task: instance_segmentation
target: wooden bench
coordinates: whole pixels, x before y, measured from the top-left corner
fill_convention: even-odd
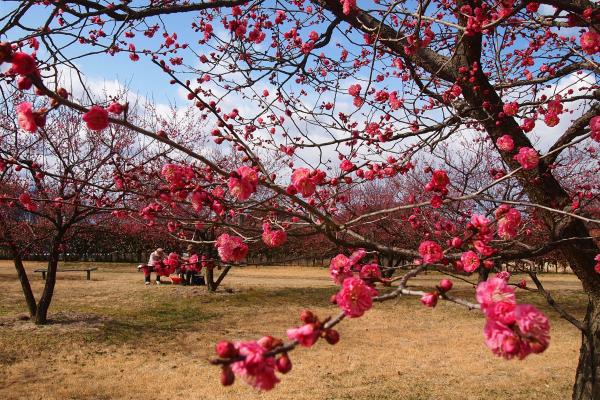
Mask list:
[[[91,280],[91,272],[97,270],[97,268],[93,267],[95,268],[72,269],[63,269],[57,270],[57,274],[59,272],[86,272],[87,280]],[[41,273],[42,279],[45,280],[46,278],[47,270],[45,269],[38,269],[34,270],[34,272],[39,273]]]

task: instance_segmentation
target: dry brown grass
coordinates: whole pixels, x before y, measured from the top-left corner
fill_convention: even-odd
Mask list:
[[[208,294],[203,287],[144,286],[133,265],[103,264],[88,282],[78,273],[60,274],[51,311],[55,324],[37,328],[29,322],[17,321],[15,315],[25,310],[16,275],[10,262],[0,262],[0,399],[377,399],[561,399],[569,397],[576,364],[580,337],[576,330],[550,310],[532,293],[518,293],[519,300],[534,302],[550,314],[552,322],[552,343],[546,353],[520,361],[505,361],[492,356],[483,344],[481,315],[452,304],[442,303],[432,310],[421,306],[416,299],[403,299],[380,305],[358,320],[344,322],[340,328],[342,339],[335,347],[320,342],[313,349],[300,349],[291,355],[294,366],[275,391],[261,394],[240,383],[225,389],[218,384],[218,370],[207,364],[215,342],[222,338],[247,339],[269,334],[283,336],[285,329],[298,323],[297,317],[302,308],[309,307],[323,317],[337,311],[326,300],[335,290],[324,269],[292,267],[248,268],[234,270],[224,285],[234,291]],[[574,276],[550,274],[543,279],[569,309],[579,315],[583,312],[584,297]],[[433,285],[440,277],[431,275],[417,281],[419,285]],[[42,288],[40,276],[31,276],[38,294]],[[28,263],[32,271],[37,263]]]

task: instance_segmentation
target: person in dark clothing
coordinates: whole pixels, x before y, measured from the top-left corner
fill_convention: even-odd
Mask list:
[[[184,255],[184,262],[181,269],[180,276],[182,279],[182,285],[192,285],[192,278],[195,273],[199,272],[200,266],[199,259],[198,255],[194,249],[193,245],[187,245],[187,251]]]

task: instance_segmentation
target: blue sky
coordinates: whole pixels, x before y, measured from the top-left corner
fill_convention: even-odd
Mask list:
[[[174,85],[168,85],[168,80],[160,69],[149,62],[148,58],[142,55],[139,61],[135,63],[131,61],[127,53],[118,53],[113,56],[102,54],[93,55],[81,58],[75,61],[87,77],[94,81],[106,81],[115,80],[129,87],[140,95],[151,98],[160,103],[175,103],[179,105],[184,104]],[[39,5],[33,7],[23,20],[25,26],[36,27],[46,20],[49,14],[50,7]],[[181,27],[186,26],[181,31],[181,38],[185,32],[189,34],[190,15],[170,15],[163,18],[167,26]],[[77,55],[84,49],[91,49],[90,46],[73,45],[65,49],[64,56],[71,57]],[[15,8],[17,2],[11,1],[1,1],[0,6],[0,15],[3,16]],[[45,51],[42,51],[43,45],[41,45],[38,57],[42,59],[48,55]],[[12,35],[22,35],[24,31],[19,29],[11,30]],[[149,40],[142,41],[139,34],[135,43],[149,43]],[[4,40],[16,40],[11,35],[0,38]],[[155,38],[154,43],[160,42],[160,38]]]
[[[129,58],[127,53],[118,53],[113,56],[101,54],[84,57],[75,61],[89,80],[93,81],[97,85],[102,85],[102,82],[118,82],[129,87],[131,91],[161,104],[174,104],[180,106],[186,106],[191,103],[182,97],[176,86],[168,84],[168,77],[157,67],[150,62],[147,56],[140,55],[140,60],[134,63]],[[200,51],[204,48],[196,43],[202,33],[194,33],[189,26],[195,13],[162,16],[162,21],[167,28],[176,29],[179,43],[189,42],[195,50]],[[28,14],[24,21],[26,25],[33,27],[37,26],[47,19],[50,8],[37,4]],[[139,33],[135,37],[135,41],[138,51],[147,45],[149,49],[154,49],[163,41],[159,36],[149,40]],[[82,51],[92,49],[92,46],[82,46],[76,44],[65,49],[65,56],[70,57],[76,56]],[[4,15],[15,7],[18,2],[12,1],[0,2],[0,15]],[[341,111],[352,100],[347,96],[339,96],[336,100],[336,108]],[[335,37],[331,44],[324,51],[329,55],[338,55],[340,50],[335,47]],[[566,115],[561,120],[561,125],[549,131],[555,131],[564,130],[570,119]],[[197,58],[188,51],[184,51],[186,63],[195,63]],[[225,34],[219,21],[213,21],[215,31]],[[527,46],[520,38],[515,45],[522,48]],[[112,25],[106,24],[104,28],[108,32],[112,29]],[[48,56],[41,51],[38,56],[43,59]],[[398,81],[398,86],[391,89],[400,89],[402,83]],[[15,36],[24,32],[12,31]],[[15,40],[14,36],[1,39]],[[372,3],[363,5],[372,8]],[[543,136],[548,137],[548,128]],[[153,23],[158,20],[154,18]]]

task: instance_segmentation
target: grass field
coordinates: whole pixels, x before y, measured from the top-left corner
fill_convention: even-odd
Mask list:
[[[507,361],[494,357],[483,344],[482,330],[484,321],[480,313],[466,310],[454,304],[441,303],[434,309],[425,308],[414,298],[405,298],[379,305],[359,319],[343,322],[340,326],[341,340],[335,347],[319,341],[312,349],[299,349],[291,354],[293,369],[273,392],[260,394],[241,382],[224,389],[218,382],[218,369],[207,364],[219,339],[252,339],[267,334],[282,337],[288,327],[299,325],[298,315],[303,308],[311,308],[323,317],[338,311],[328,303],[329,296],[336,291],[324,269],[293,267],[249,267],[233,270],[223,284],[225,289],[210,295],[204,287],[144,286],[133,264],[100,264],[91,281],[86,281],[83,273],[60,273],[50,314],[53,323],[40,328],[17,317],[26,310],[14,268],[9,261],[0,261],[0,399],[383,399],[569,399],[576,366],[580,336],[576,330],[545,305],[540,297],[533,293],[518,291],[518,301],[535,303],[550,316],[552,341],[549,349],[542,355],[534,355],[523,361]],[[575,277],[568,275],[546,275],[543,280],[559,301],[578,317],[584,312],[585,298]],[[440,278],[432,274],[414,282],[416,286],[433,286]],[[31,272],[30,277],[37,295],[43,286],[40,277]],[[452,291],[473,297],[466,286],[459,285]],[[42,265],[37,263],[26,263],[29,271]]]

